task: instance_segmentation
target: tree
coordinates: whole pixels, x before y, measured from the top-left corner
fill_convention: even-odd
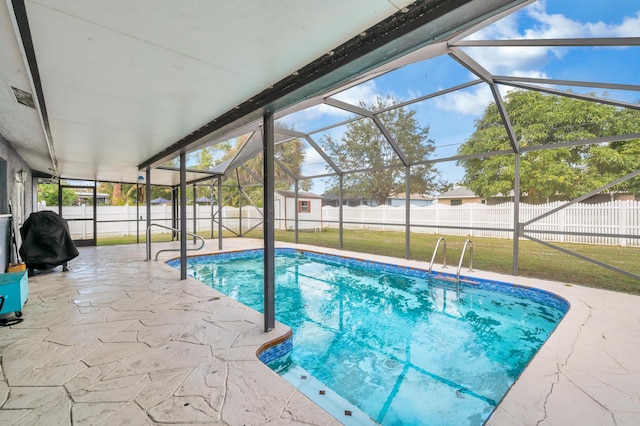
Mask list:
[[[640,112],[592,102],[526,91],[513,91],[506,96],[504,104],[520,147],[543,146],[615,135],[640,132]],[[521,195],[527,195],[530,201],[537,202],[556,196],[576,198],[640,167],[640,140],[630,140],[605,144],[564,147],[526,152],[521,155],[520,172]],[[481,197],[485,198],[510,193],[514,188],[515,168],[513,155],[499,155],[489,157],[461,160],[457,163],[465,168],[464,185]],[[486,109],[483,117],[476,121],[476,130],[460,148],[458,154],[463,155],[511,149],[508,137],[496,104],[492,103]],[[637,192],[638,182],[619,185],[617,189]]]
[[[380,204],[384,204],[387,198],[394,193],[405,193],[405,167],[388,168],[388,166],[400,164],[400,160],[393,148],[372,119],[361,119],[348,123],[346,131],[339,142],[330,136],[324,136],[320,142],[326,152],[344,172],[366,168],[375,169],[364,173],[348,174],[344,176],[343,187],[344,193],[349,197],[362,197],[374,199]],[[429,127],[420,127],[415,117],[416,112],[405,107],[399,107],[390,109],[378,115],[402,152],[411,160],[426,160],[435,149],[434,141],[429,138]],[[411,192],[424,194],[436,191],[442,184],[438,173],[431,164],[412,166],[410,184]],[[378,98],[370,105],[360,101],[360,107],[372,111],[382,110],[399,103],[391,97]],[[338,178],[333,178],[329,192],[337,192]]]
[[[260,207],[263,202],[263,194],[261,185],[253,185],[261,183],[256,177],[263,177],[263,156],[260,154],[245,162],[242,167],[235,170],[227,175],[223,183],[226,186],[239,187],[246,187],[245,191],[254,204]],[[295,175],[300,175],[302,166],[305,159],[305,152],[303,143],[298,139],[294,139],[283,143],[277,144],[274,149],[274,157],[284,165],[289,171]],[[277,163],[275,166],[275,190],[288,190],[292,188],[292,181],[290,177]],[[244,136],[232,149],[229,144],[227,152],[219,159],[222,161],[233,158],[246,141]],[[307,181],[302,181],[300,186],[304,190],[310,190],[310,183]],[[231,205],[238,205],[239,201],[237,195],[228,200]]]
[[[45,202],[47,206],[58,206],[58,194],[59,188],[58,184],[40,183],[38,186],[38,202]],[[75,191],[69,188],[62,188],[62,206],[72,206],[77,197]]]

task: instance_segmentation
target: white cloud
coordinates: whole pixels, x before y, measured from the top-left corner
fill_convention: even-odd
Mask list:
[[[315,148],[311,147],[313,146],[308,146],[305,151],[305,164],[311,165],[312,164],[325,163],[325,161]]]
[[[611,24],[600,21],[594,22],[581,22],[570,18],[562,14],[548,14],[546,8],[546,2],[541,0],[516,13],[505,18],[471,35],[468,39],[478,40],[515,39],[548,39],[640,36],[640,11],[633,16],[624,17],[619,23]],[[466,50],[469,54],[492,73],[496,75],[523,75],[522,73],[535,73],[545,65],[552,55],[560,59],[567,53],[567,48],[561,47],[531,47],[525,48],[497,47],[495,48],[479,48]],[[533,25],[522,31],[518,29],[518,20],[524,15],[534,21]]]
[[[442,110],[464,115],[482,115],[489,103],[494,102],[493,95],[488,85],[484,84],[479,84],[468,90],[452,92],[438,97],[435,100],[436,105]],[[540,78],[548,78],[543,72],[527,70],[514,70],[511,74],[519,77]],[[518,89],[507,86],[500,86],[500,95],[504,97],[510,92]]]
[[[631,17],[625,17],[622,22],[619,26],[612,30],[612,35],[619,37],[636,37],[640,36],[640,10],[635,16]]]
[[[545,72],[537,70],[515,70],[510,74],[513,76],[532,78],[547,79],[549,78],[547,74]]]
[[[482,114],[487,105],[494,100],[491,91],[487,85],[482,84],[473,87],[473,89],[464,91],[457,91],[440,96],[435,99],[436,105],[443,110],[466,115],[478,115]]]
[[[362,100],[368,105],[373,104],[377,98],[383,96],[378,89],[374,80],[370,80],[366,82],[348,89],[333,96],[333,98],[337,99],[350,104],[358,106]]]
[[[604,37],[637,37],[640,33],[640,12],[637,12],[635,16],[624,17],[620,23],[616,24],[608,24],[602,21],[594,22],[581,22],[568,18],[561,14],[548,14],[546,11],[546,2],[540,1],[527,9],[528,14],[531,18],[537,20],[538,24],[532,28],[525,31],[524,38],[581,38]]]

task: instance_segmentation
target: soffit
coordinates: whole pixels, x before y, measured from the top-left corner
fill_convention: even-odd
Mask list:
[[[275,2],[257,2],[252,0],[159,2],[150,0],[102,2],[98,0],[24,1],[60,175],[67,178],[118,181],[135,181],[138,175],[137,165],[191,132],[363,31],[408,5],[412,1],[362,0],[329,0],[321,2],[286,0]],[[0,90],[0,132],[35,170],[47,173],[52,169],[43,127],[35,110],[16,104],[8,85],[33,93],[10,12],[11,2],[2,3],[0,17],[1,54],[0,77],[5,83]],[[174,173],[169,180],[157,183],[177,184]]]

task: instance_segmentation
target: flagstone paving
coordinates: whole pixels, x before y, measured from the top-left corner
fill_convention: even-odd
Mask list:
[[[70,272],[59,271],[29,277],[29,299],[24,308],[24,321],[10,328],[0,328],[0,425],[179,424],[312,424],[335,425],[340,424],[258,360],[255,352],[262,344],[285,334],[290,329],[280,324],[272,332],[264,333],[262,315],[192,279],[180,281],[178,271],[158,262],[144,262],[144,247],[138,246],[80,248],[80,257],[70,262]]]
[[[24,309],[24,323],[0,329],[0,425],[143,425],[147,424],[270,425],[304,424],[337,425],[341,420],[332,417],[258,360],[255,353],[261,345],[286,334],[290,329],[278,323],[274,331],[263,332],[263,316],[191,278],[180,282],[179,272],[160,261],[145,261],[144,245],[80,248],[80,256],[70,263],[70,272],[55,271],[29,278],[29,299]],[[555,292],[569,301],[572,308],[490,417],[487,425],[640,425],[640,301],[640,297],[553,282],[474,271],[468,275],[522,284]],[[261,247],[262,241],[246,239],[224,239],[225,250]],[[350,253],[357,257],[417,267],[425,263]],[[207,241],[205,252],[217,252],[217,241]],[[312,250],[348,254],[342,251],[305,247]],[[161,261],[176,255],[164,252]],[[167,246],[154,243],[154,250]]]

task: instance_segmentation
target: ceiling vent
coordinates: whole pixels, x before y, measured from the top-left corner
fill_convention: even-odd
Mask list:
[[[12,86],[11,85],[16,101],[21,104],[31,108],[36,109],[35,103],[32,94]]]

